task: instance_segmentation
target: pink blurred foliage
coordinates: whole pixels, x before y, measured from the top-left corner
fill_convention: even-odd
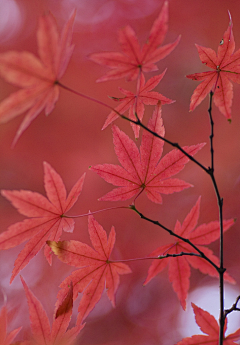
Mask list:
[[[107,184],[95,174],[88,170],[89,165],[95,165],[104,162],[118,163],[113,147],[111,129],[101,130],[109,111],[64,90],[60,90],[60,98],[50,117],[47,117],[42,112],[20,139],[13,151],[10,147],[15,133],[22,120],[20,117],[0,127],[0,189],[26,189],[45,194],[42,182],[43,171],[42,162],[47,161],[60,173],[68,191],[83,173],[87,172],[81,196],[82,201],[73,207],[71,214],[79,214],[112,206],[111,202],[100,202],[96,200],[111,190],[111,186]],[[7,40],[1,39],[6,33],[0,26],[0,50],[27,50],[36,55],[36,24],[39,16],[51,9],[60,29],[74,8],[78,9],[74,26],[73,41],[76,46],[68,68],[62,80],[65,85],[103,101],[114,107],[114,103],[107,96],[121,97],[118,87],[128,89],[129,85],[124,80],[107,82],[99,86],[94,81],[106,72],[106,68],[88,61],[86,55],[101,50],[117,51],[118,47],[116,40],[117,30],[128,23],[134,28],[142,44],[145,40],[154,20],[162,7],[163,1],[153,0],[129,1],[125,0],[113,1],[104,0],[92,2],[91,7],[87,6],[88,1],[19,0],[13,1],[19,10],[19,26]],[[156,90],[177,101],[164,109],[163,118],[167,138],[179,142],[182,146],[206,142],[209,136],[209,129],[206,100],[192,113],[188,113],[190,98],[195,86],[185,75],[199,71],[199,59],[194,43],[216,49],[228,22],[227,9],[232,13],[234,25],[233,29],[236,43],[240,45],[240,2],[235,0],[210,0],[206,2],[187,0],[169,0],[170,16],[169,29],[165,43],[172,42],[178,35],[182,35],[181,41],[175,51],[158,65],[161,71],[168,67],[167,73]],[[132,275],[122,277],[116,300],[116,308],[112,309],[106,298],[96,306],[80,336],[79,344],[123,345],[171,345],[181,339],[177,317],[180,306],[174,293],[170,289],[166,271],[146,286],[142,287],[149,266],[148,262],[131,263]],[[239,134],[240,119],[238,102],[236,96],[232,106],[232,125],[227,125],[224,117],[219,115],[218,109],[214,107],[214,118],[216,129],[215,144],[216,177],[224,199],[224,218],[240,217],[239,202],[240,185]],[[141,197],[137,202],[142,211],[173,229],[176,219],[182,221],[198,196],[202,195],[200,223],[217,219],[218,213],[214,192],[207,176],[190,163],[179,175],[195,187],[175,195],[164,196],[163,206],[156,205]],[[156,244],[163,245],[169,242],[169,235],[150,224],[145,223],[130,211],[121,209],[97,214],[96,219],[107,230],[114,224],[117,235],[117,246],[113,254],[114,259],[128,258],[145,256],[156,248]],[[22,273],[30,287],[42,302],[47,315],[51,317],[61,281],[72,272],[72,268],[63,264],[54,257],[52,268],[46,262],[43,253],[39,253]],[[23,329],[15,340],[21,340],[30,330],[29,318],[21,316],[28,313],[27,303],[19,277],[8,287],[14,262],[22,246],[16,248],[0,252],[0,270],[2,288],[7,295],[9,305],[13,308],[17,307],[14,318],[8,326],[9,332],[22,325]],[[225,235],[225,247],[232,249],[225,252],[225,262],[229,272],[240,285],[239,271],[240,257],[239,250],[240,236],[236,226]],[[15,222],[24,220],[22,216],[15,212],[7,200],[0,198],[1,232]],[[87,229],[87,218],[78,218],[75,222],[74,239],[90,244]],[[0,101],[17,90],[0,79]],[[198,153],[198,158],[206,167],[210,164],[208,144],[207,148]],[[128,123],[118,119],[116,124],[133,138],[133,133]],[[191,279],[193,290],[203,278],[202,273],[194,272]],[[77,302],[73,309],[72,328],[77,315]],[[71,240],[73,235],[65,233],[62,240]],[[146,122],[150,117],[151,111],[145,110]],[[213,244],[210,248],[214,251],[218,251],[218,244]],[[164,155],[171,149],[164,145]],[[237,84],[234,93],[238,94],[240,89]],[[212,280],[208,277],[205,282]]]

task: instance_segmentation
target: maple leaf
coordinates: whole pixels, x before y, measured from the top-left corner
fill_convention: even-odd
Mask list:
[[[166,71],[166,69],[162,74],[155,76],[151,78],[145,84],[145,76],[141,72],[139,91],[138,95],[136,95],[130,91],[124,89],[119,86],[119,90],[126,96],[123,98],[113,98],[122,103],[114,109],[119,113],[122,114],[129,109],[129,119],[136,120],[135,112],[141,122],[144,112],[144,105],[157,105],[160,101],[161,105],[165,104],[169,104],[174,102],[173,100],[169,99],[157,92],[153,92],[149,91],[157,86],[163,77]],[[104,129],[116,119],[118,118],[117,112],[112,111],[108,116],[102,129]],[[131,124],[136,138],[138,138],[139,132],[140,127],[132,123]]]
[[[32,338],[31,344],[44,345],[68,345],[72,344],[76,337],[84,326],[85,325],[78,325],[68,330],[67,329],[71,318],[73,305],[73,288],[71,283],[65,299],[56,311],[53,323],[51,328],[47,315],[41,303],[32,292],[28,287],[23,278],[21,276],[22,283],[24,287],[28,303],[31,326],[32,335],[33,339]]]
[[[115,243],[115,230],[112,226],[108,240],[106,232],[100,224],[95,220],[93,216],[89,215],[88,218],[88,229],[91,241],[94,249],[84,243],[72,240],[70,241],[55,242],[49,241],[47,243],[60,260],[70,265],[81,268],[75,271],[61,283],[60,287],[63,288],[59,291],[58,298],[60,302],[65,298],[70,282],[73,284],[73,300],[77,298],[79,292],[83,293],[78,309],[79,313],[77,321],[78,325],[84,320],[100,299],[106,284],[107,294],[113,306],[115,306],[115,296],[119,283],[119,275],[131,273],[131,269],[126,264],[118,262],[112,262],[109,258]]]
[[[194,311],[196,323],[197,323],[203,333],[208,335],[193,335],[192,337],[188,337],[183,339],[175,345],[196,345],[200,344],[217,345],[219,344],[219,327],[218,323],[215,318],[211,314],[197,306],[193,303],[191,303],[192,307]],[[225,333],[227,329],[227,317],[226,319],[224,329],[224,337],[223,344],[228,345],[233,345],[238,344],[234,341],[240,339],[240,327],[235,333],[229,334],[226,338]]]
[[[116,126],[112,125],[113,135],[113,139],[115,147],[115,151],[121,166],[111,164],[97,165],[90,168],[98,174],[108,182],[120,187],[113,190],[98,200],[113,201],[126,200],[137,194],[138,196],[142,191],[146,191],[148,199],[156,203],[162,203],[161,193],[168,194],[181,191],[186,188],[190,187],[191,185],[179,179],[172,179],[171,177],[181,171],[189,160],[182,152],[176,149],[168,153],[160,160],[162,155],[164,142],[147,131],[143,131],[141,146],[139,151],[135,143],[123,132]],[[159,135],[164,137],[165,132],[161,116],[161,107],[158,103],[152,117],[149,122],[148,128]],[[205,144],[205,143],[182,148],[192,156],[198,152]]]
[[[180,39],[180,35],[174,43],[169,44],[159,47],[162,43],[168,30],[168,3],[166,0],[159,15],[152,26],[148,40],[141,49],[136,35],[133,29],[128,24],[126,27],[119,31],[118,38],[123,53],[115,52],[108,52],[94,53],[89,56],[90,59],[99,64],[108,66],[112,70],[96,81],[99,82],[126,77],[128,81],[136,79],[140,72],[149,72],[159,70],[155,63],[167,56],[177,45]]]
[[[219,274],[211,264],[203,258],[195,256],[189,256],[168,257],[154,260],[149,268],[148,275],[144,283],[144,286],[159,273],[169,264],[169,279],[173,286],[173,288],[177,295],[184,310],[186,309],[186,300],[189,288],[190,270],[190,265],[194,268],[199,270],[203,273],[215,277],[219,277]],[[220,234],[220,227],[218,221],[214,221],[207,224],[202,224],[196,228],[199,216],[200,208],[200,196],[196,203],[190,211],[181,225],[179,221],[176,222],[174,233],[184,238],[189,240],[216,265],[219,265],[219,261],[217,257],[213,255],[211,250],[203,246],[204,245],[211,243],[219,238]],[[180,239],[176,238],[175,242],[162,246],[153,251],[149,256],[164,256],[168,254],[193,253],[199,254],[191,245]],[[234,219],[230,219],[223,222],[223,231],[228,230],[234,223]],[[232,283],[236,282],[226,272],[224,276],[226,280]]]
[[[21,329],[23,327],[20,327],[12,331],[8,334],[7,333],[7,307],[4,305],[1,310],[0,313],[0,344],[3,345],[10,345]]]
[[[74,228],[74,219],[64,217],[65,213],[70,210],[77,200],[83,185],[85,174],[79,179],[72,189],[67,198],[64,184],[60,176],[48,163],[44,162],[44,183],[46,192],[48,199],[39,193],[24,190],[14,191],[2,190],[1,194],[9,200],[17,208],[20,213],[30,218],[18,223],[11,225],[8,230],[0,234],[0,250],[12,248],[29,239],[30,239],[15,261],[14,268],[10,282],[12,282],[15,277],[41,249],[45,244],[48,239],[58,241],[63,231],[72,232]],[[45,245],[44,253],[50,265],[52,260],[50,248]]]
[[[56,21],[52,14],[50,13],[40,18],[37,34],[38,48],[39,58],[29,52],[23,51],[24,52],[11,51],[0,54],[0,76],[4,78],[8,82],[22,88],[22,89],[12,94],[0,103],[0,123],[4,123],[21,114],[27,111],[24,119],[18,130],[13,142],[14,146],[22,133],[30,124],[37,115],[44,109],[46,115],[50,114],[54,108],[55,104],[59,97],[59,89],[58,82],[64,73],[66,69],[74,48],[71,43],[72,37],[72,28],[76,12],[75,10],[63,29],[61,35],[58,33]]]
[[[212,90],[213,94],[213,99],[215,104],[223,115],[229,120],[231,119],[231,109],[233,94],[233,87],[231,81],[240,83],[240,49],[234,53],[235,48],[235,44],[232,30],[233,24],[229,12],[230,20],[228,28],[224,34],[223,38],[220,43],[217,54],[211,48],[207,48],[197,45],[196,46],[198,50],[199,56],[202,62],[214,70],[201,73],[198,73],[187,75],[187,78],[202,81],[200,85],[195,90],[191,98],[190,111],[195,109]]]

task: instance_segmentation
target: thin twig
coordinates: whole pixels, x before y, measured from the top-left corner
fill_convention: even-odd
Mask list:
[[[240,294],[236,299],[235,303],[234,303],[230,309],[226,309],[224,312],[224,317],[226,318],[227,315],[234,311],[240,311],[240,308],[237,307],[237,305],[240,300]]]
[[[167,143],[173,147],[178,149],[179,150],[192,161],[196,164],[207,173],[210,174],[209,170],[211,168],[207,168],[203,165],[197,160],[189,154],[177,143],[175,143],[159,135],[153,131],[151,130],[140,121],[138,117],[136,111],[135,114],[137,120],[133,120],[118,112],[117,110],[105,103],[92,97],[86,95],[80,92],[74,90],[67,86],[66,86],[58,81],[55,83],[57,84],[64,89],[73,93],[79,96],[94,102],[105,107],[106,107],[112,111],[113,111],[120,117],[132,123],[140,126],[144,129],[160,139]]]
[[[219,253],[220,258],[219,277],[220,299],[220,305],[219,326],[220,324],[219,331],[219,345],[223,345],[224,335],[225,314],[224,311],[224,272],[227,270],[224,268],[223,251],[223,209],[222,211],[223,204],[223,200],[220,195],[220,194],[214,174],[214,150],[213,146],[214,130],[214,124],[212,116],[212,103],[214,92],[210,91],[209,106],[208,112],[211,126],[210,143],[211,162],[211,166],[209,169],[209,174],[212,180],[212,181],[217,199],[219,211],[220,238],[220,255]]]
[[[55,83],[64,89],[73,93],[81,97],[86,99],[103,106],[106,107],[111,110],[116,112],[117,115],[121,116],[121,114],[112,107],[105,103],[90,96],[88,96],[80,92],[74,90],[67,86],[66,86],[58,81]]]
[[[214,174],[214,151],[213,147],[214,129],[214,123],[212,117],[212,107],[213,93],[211,90],[210,95],[209,107],[208,111],[210,120],[211,129],[210,140],[211,166],[207,168],[204,166],[193,157],[183,150],[178,143],[174,143],[162,137],[156,133],[151,130],[142,123],[136,115],[137,120],[135,121],[132,120],[123,115],[121,117],[135,124],[140,126],[144,129],[160,139],[163,140],[172,146],[180,150],[184,154],[192,161],[196,164],[209,175],[212,181],[213,185],[216,195],[218,204],[219,212],[220,236],[220,267],[214,266],[217,270],[219,274],[220,294],[220,308],[219,325],[220,323],[219,332],[219,345],[223,345],[224,333],[224,321],[225,323],[224,314],[224,272],[227,270],[224,268],[223,253],[223,213],[222,209],[223,205],[223,198],[221,198],[220,194]],[[206,260],[209,261],[209,259],[205,257]]]
[[[211,91],[210,94],[209,108],[208,110],[210,122],[211,128],[211,133],[209,137],[210,139],[210,144],[211,160],[211,166],[212,174],[214,171],[214,154],[213,145],[214,129],[214,123],[212,117],[212,103],[213,91]]]
[[[213,92],[210,92],[210,103],[208,111],[210,119],[211,129],[210,139],[211,155],[211,166],[207,168],[197,160],[189,154],[177,143],[175,143],[161,136],[150,129],[141,122],[135,112],[136,120],[130,119],[113,108],[105,103],[86,95],[79,92],[75,91],[59,82],[57,82],[59,86],[80,96],[84,98],[104,106],[113,111],[119,116],[124,119],[134,124],[138,125],[156,137],[162,140],[180,151],[203,170],[210,176],[212,181],[217,198],[219,209],[220,235],[220,268],[216,265],[208,258],[192,243],[187,239],[182,238],[171,231],[162,225],[158,221],[154,221],[146,217],[139,212],[135,208],[135,210],[140,216],[140,217],[157,225],[169,232],[169,234],[179,238],[183,241],[191,245],[194,249],[198,251],[202,258],[206,260],[217,270],[219,274],[220,284],[220,314],[219,321],[220,325],[219,338],[219,345],[223,345],[224,323],[225,319],[224,314],[224,287],[223,276],[226,269],[224,268],[223,263],[223,219],[222,210],[223,200],[220,195],[214,174],[214,159],[213,140],[214,134],[213,130],[214,126],[214,123],[212,119],[212,106]]]
[[[78,215],[71,216],[63,214],[61,217],[64,218],[78,218],[87,216],[98,213],[111,210],[121,209],[126,208],[124,209],[129,209],[132,207],[126,206],[115,206],[117,207],[113,207],[102,209],[95,211],[92,212],[90,211],[87,213],[82,214]]]
[[[170,234],[170,235],[175,237],[179,239],[193,247],[200,255],[200,257],[201,257],[211,264],[217,271],[219,274],[219,267],[211,260],[199,249],[198,249],[196,245],[193,244],[190,240],[183,237],[175,233],[174,232],[163,225],[158,221],[153,220],[145,216],[140,212],[136,209],[135,205],[131,205],[130,208],[134,210],[141,218],[162,228]]]
[[[119,260],[110,260],[107,262],[112,263],[125,262],[129,262],[143,260],[150,260],[148,259],[155,260],[159,260],[164,259],[170,257],[188,256],[192,256],[203,257],[199,254],[196,253],[182,252],[180,253],[172,254],[160,255],[156,257],[146,256],[148,257],[138,258],[129,259]]]
[[[202,256],[202,255],[195,253],[184,252],[180,252],[180,253],[171,254],[161,255],[158,256],[159,259],[162,259],[170,257],[188,256],[196,256],[201,258]]]
[[[121,117],[126,120],[130,122],[140,126],[147,131],[156,137],[162,140],[167,143],[173,147],[178,149],[179,150],[192,161],[196,164],[207,173],[210,174],[209,170],[211,169],[207,168],[203,165],[197,160],[189,154],[177,143],[175,143],[158,134],[150,129],[146,126],[137,118],[137,120],[136,121],[129,118],[121,114],[120,115]],[[134,115],[137,117],[137,114]]]

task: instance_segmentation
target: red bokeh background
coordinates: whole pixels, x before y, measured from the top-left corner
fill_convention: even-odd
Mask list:
[[[87,172],[83,190],[77,203],[71,211],[71,216],[118,205],[129,205],[131,201],[113,203],[96,200],[113,188],[87,168],[91,165],[106,163],[118,164],[112,142],[111,128],[100,131],[108,113],[107,109],[61,89],[59,100],[54,110],[47,119],[42,112],[20,138],[15,148],[11,150],[11,143],[23,116],[0,126],[0,189],[26,189],[45,194],[43,183],[43,161],[47,161],[62,176],[68,191],[83,173]],[[94,52],[112,50],[118,51],[117,30],[127,24],[133,26],[142,44],[147,39],[149,31],[163,4],[163,0],[6,0],[2,0],[0,7],[0,52],[11,50],[28,50],[37,55],[36,32],[38,17],[48,10],[52,11],[61,29],[73,9],[77,9],[73,38],[75,49],[62,83],[78,91],[115,106],[108,96],[121,96],[117,86],[134,90],[135,84],[121,80],[96,84],[96,80],[108,70],[88,60],[87,55]],[[240,46],[240,4],[238,0],[169,0],[170,10],[169,30],[164,43],[173,42],[180,33],[182,37],[177,48],[166,58],[158,63],[160,73],[167,67],[167,73],[156,90],[177,102],[163,107],[163,117],[167,138],[183,146],[207,141],[206,147],[196,156],[206,167],[210,164],[209,143],[210,128],[207,111],[208,101],[204,101],[193,113],[189,113],[190,97],[197,83],[187,79],[185,75],[206,70],[201,64],[194,43],[216,50],[229,21],[227,10],[231,12],[234,24],[233,29],[237,50]],[[113,309],[105,294],[94,310],[86,320],[86,325],[79,337],[79,344],[134,345],[169,345],[181,340],[178,324],[179,303],[168,279],[166,270],[143,288],[150,262],[145,261],[130,263],[133,273],[122,277],[116,300],[116,308]],[[224,201],[224,218],[240,217],[239,201],[240,183],[240,146],[239,85],[234,85],[234,94],[231,126],[217,108],[213,106],[215,129],[214,141],[216,178]],[[158,220],[172,230],[178,218],[181,223],[200,195],[202,195],[199,224],[218,219],[218,207],[210,178],[193,163],[189,163],[178,176],[195,186],[180,193],[164,196],[162,205],[153,204],[143,194],[137,202],[138,209],[148,217]],[[108,233],[113,224],[116,228],[117,237],[113,258],[118,259],[144,257],[159,246],[173,241],[169,235],[159,228],[142,220],[130,210],[118,210],[99,213],[95,217]],[[22,276],[43,305],[51,320],[59,284],[73,269],[54,258],[52,267],[49,267],[41,251],[22,272]],[[24,244],[10,250],[0,252],[1,305],[5,294],[10,313],[9,330],[23,325],[23,329],[16,340],[22,340],[30,328],[26,298],[18,276],[10,286],[9,282],[14,262]],[[239,221],[225,236],[225,266],[236,281],[239,291],[240,279]],[[4,198],[0,197],[1,233],[10,225],[24,219]],[[63,233],[63,239],[76,239],[90,244],[87,228],[87,217],[76,219],[74,234]],[[192,270],[190,290],[210,284],[214,279]],[[17,89],[0,79],[0,101]],[[133,139],[133,134],[129,124],[120,119],[115,123]],[[209,246],[218,256],[218,241]],[[145,124],[154,109],[150,107],[145,114]],[[76,321],[77,305],[76,300],[71,325]],[[165,144],[164,154],[172,148]]]

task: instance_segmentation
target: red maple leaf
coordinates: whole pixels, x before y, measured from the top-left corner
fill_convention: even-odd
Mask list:
[[[30,343],[32,345],[36,344],[41,345],[68,345],[72,344],[76,337],[84,326],[85,325],[78,325],[68,330],[67,330],[69,323],[71,319],[73,304],[73,289],[71,284],[65,299],[56,311],[53,323],[51,328],[47,315],[41,303],[32,292],[28,287],[21,276],[22,283],[24,287],[28,303],[30,320],[31,322],[32,339]]]
[[[67,197],[64,184],[60,176],[56,172],[48,163],[44,162],[44,183],[46,192],[48,199],[39,193],[24,190],[16,191],[1,190],[1,194],[12,202],[13,206],[17,208],[20,213],[30,218],[18,223],[11,225],[7,231],[3,232],[0,236],[0,250],[12,248],[29,239],[30,239],[21,252],[15,262],[11,278],[11,282],[15,277],[41,249],[45,244],[48,239],[58,241],[63,231],[72,232],[74,228],[74,219],[64,217],[65,213],[70,210],[77,200],[83,185],[85,174],[78,180]],[[44,253],[50,265],[52,259],[49,247],[45,246]]]
[[[196,45],[201,61],[206,65],[214,70],[201,73],[198,73],[187,75],[187,78],[202,81],[200,85],[195,90],[191,98],[190,111],[195,109],[212,90],[213,94],[213,99],[215,104],[227,119],[231,119],[231,109],[233,94],[233,87],[231,81],[240,83],[240,49],[234,53],[235,48],[235,44],[232,30],[233,24],[229,12],[230,20],[228,28],[224,34],[223,38],[220,43],[217,54],[210,48],[206,48],[198,45]]]
[[[200,328],[203,333],[208,335],[193,335],[192,337],[188,337],[183,339],[175,345],[218,345],[219,343],[219,327],[218,323],[215,318],[211,314],[197,306],[193,303],[191,303],[192,307],[194,311],[196,323],[198,324]],[[224,330],[224,336],[223,345],[236,345],[235,339],[237,341],[240,337],[240,328],[235,332],[225,337],[225,333],[227,329],[227,318],[226,318]]]
[[[148,275],[144,283],[145,285],[159,273],[169,264],[169,279],[173,286],[173,288],[177,295],[184,310],[186,309],[186,300],[189,288],[190,272],[190,265],[194,268],[199,270],[203,273],[215,277],[219,277],[219,274],[211,264],[203,258],[195,256],[189,256],[170,257],[162,258],[154,260],[149,268]],[[203,224],[195,228],[198,221],[200,209],[200,197],[197,202],[186,217],[182,225],[177,221],[175,226],[174,233],[186,239],[189,239],[207,257],[214,263],[219,266],[219,261],[217,257],[213,255],[211,250],[202,246],[211,243],[219,238],[220,232],[219,221],[214,221],[207,224]],[[175,242],[162,246],[153,251],[149,256],[164,256],[168,254],[191,253],[199,254],[191,245],[177,238],[176,238]],[[234,223],[234,219],[224,220],[223,227],[224,231],[228,230]],[[227,281],[234,283],[236,282],[226,272],[224,276]]]
[[[81,268],[75,271],[60,284],[61,289],[58,295],[58,300],[61,302],[65,298],[70,282],[73,282],[73,300],[77,298],[79,292],[83,293],[78,309],[79,313],[77,321],[79,325],[87,316],[101,298],[105,285],[107,290],[107,295],[113,306],[115,306],[115,296],[119,283],[119,275],[131,273],[131,269],[125,264],[118,262],[112,262],[109,258],[115,243],[115,232],[114,227],[112,227],[108,240],[106,232],[100,224],[95,220],[93,216],[89,215],[88,222],[88,229],[91,241],[94,249],[84,243],[72,240],[72,241],[47,242],[50,247],[60,260],[70,265]]]
[[[4,123],[21,114],[27,110],[27,114],[18,130],[13,142],[14,145],[22,133],[44,108],[46,115],[50,114],[54,108],[55,104],[59,97],[59,90],[58,81],[62,76],[66,69],[74,47],[71,43],[72,37],[72,28],[76,12],[74,12],[63,28],[61,35],[59,35],[55,19],[51,13],[40,18],[37,34],[38,48],[39,58],[29,52],[24,51],[22,52],[11,51],[0,54],[0,76],[10,83],[23,89],[12,94],[0,103],[0,123]]]
[[[146,42],[141,50],[137,37],[133,29],[128,25],[120,31],[118,36],[120,45],[123,53],[115,52],[108,52],[96,53],[89,55],[90,59],[99,64],[108,66],[111,70],[105,75],[97,80],[97,82],[104,81],[126,77],[129,81],[137,78],[140,72],[149,72],[159,70],[155,63],[167,56],[177,45],[180,39],[180,35],[174,43],[169,44],[159,47],[162,43],[168,30],[168,3],[166,0],[158,17],[153,24],[147,43]]]
[[[113,98],[117,101],[121,101],[121,104],[114,109],[119,113],[122,114],[129,109],[129,119],[136,120],[135,112],[141,122],[144,112],[144,105],[157,105],[160,100],[161,105],[165,104],[169,104],[174,102],[173,100],[169,99],[157,92],[153,92],[149,91],[157,86],[163,77],[166,71],[166,69],[162,74],[155,76],[151,78],[145,84],[145,76],[141,72],[139,91],[138,95],[136,95],[130,91],[124,89],[119,86],[119,90],[126,96],[123,98]],[[112,111],[108,116],[102,129],[104,129],[116,119],[118,118],[117,112]],[[132,123],[131,124],[135,135],[135,139],[139,137],[139,131],[140,127]]]
[[[181,171],[189,160],[180,150],[173,150],[167,154],[160,160],[162,155],[164,142],[147,131],[143,132],[141,147],[139,151],[135,143],[123,132],[117,126],[113,126],[113,139],[115,147],[115,151],[121,166],[111,164],[97,165],[90,168],[98,174],[108,182],[121,187],[114,189],[99,200],[107,200],[111,201],[126,200],[145,190],[149,199],[156,203],[162,203],[161,193],[165,194],[169,194],[180,191],[191,186],[190,184],[178,179],[172,179],[171,177]],[[161,106],[157,105],[152,117],[149,121],[148,128],[163,137],[165,132],[161,116]],[[199,144],[183,148],[186,152],[192,156],[198,152],[205,144]]]
[[[10,345],[21,329],[23,327],[20,327],[12,331],[8,334],[7,333],[7,307],[4,305],[1,310],[0,313],[0,344],[3,345]]]

